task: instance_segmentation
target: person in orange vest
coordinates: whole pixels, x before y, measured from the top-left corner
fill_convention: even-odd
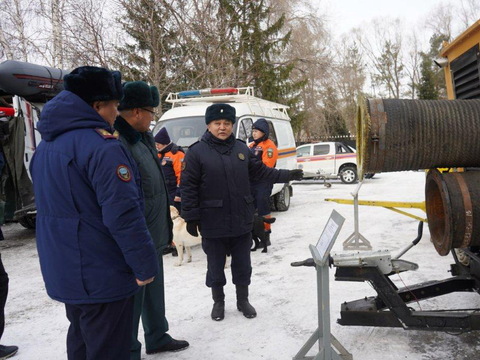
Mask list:
[[[269,139],[269,125],[265,118],[260,118],[252,125],[252,134],[253,142],[250,143],[249,146],[254,155],[259,159],[267,166],[273,168],[275,167],[278,156],[278,151],[276,146],[273,141]],[[263,217],[264,221],[264,228],[268,246],[270,244],[271,223],[275,222],[275,218],[271,217],[270,210],[270,197],[273,186],[273,183],[267,180],[259,180],[251,183],[252,194],[254,197],[254,202],[259,216]]]
[[[160,159],[166,180],[167,187],[169,195],[170,204],[176,207],[180,213],[181,208],[181,204],[180,181],[182,166],[185,154],[181,147],[172,142],[166,129],[167,128],[162,128],[155,136],[155,141],[159,159]]]

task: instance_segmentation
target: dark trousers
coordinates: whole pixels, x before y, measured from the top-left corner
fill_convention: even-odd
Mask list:
[[[65,304],[67,317],[71,324],[68,330],[67,339],[67,350],[68,360],[129,360],[133,319],[133,296],[128,298],[113,302],[96,304]]]
[[[263,216],[267,215],[271,213],[270,206],[270,196],[273,188],[273,184],[268,182],[260,182],[256,183],[251,183],[251,191],[254,198],[254,204],[259,216]]]
[[[134,300],[133,329],[131,337],[131,349],[130,360],[141,360],[141,344],[138,340],[138,330],[141,317],[144,331],[146,351],[152,351],[170,342],[172,338],[167,332],[169,328],[167,320],[165,316],[165,305],[163,267],[163,258],[159,255],[159,267],[162,271],[155,277],[154,281],[142,287],[140,291],[135,295]]]
[[[226,279],[224,270],[227,254],[231,254],[231,262],[232,282],[237,285],[249,285],[252,273],[251,260],[250,258],[252,239],[250,231],[249,233],[236,237],[214,238],[202,238],[202,247],[207,257],[207,268],[206,283],[207,287],[223,287],[226,283]]]
[[[8,292],[8,288],[9,280],[8,275],[5,270],[1,258],[1,253],[0,255],[0,339],[2,336],[4,331],[5,321],[4,310],[7,298]]]

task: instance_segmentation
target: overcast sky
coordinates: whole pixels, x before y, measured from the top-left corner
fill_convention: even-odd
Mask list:
[[[328,14],[328,22],[334,34],[339,35],[344,32],[348,32],[351,28],[363,25],[367,25],[372,19],[382,17],[399,18],[406,24],[416,26],[422,23],[435,6],[443,2],[440,0],[322,0],[321,8],[327,10]]]

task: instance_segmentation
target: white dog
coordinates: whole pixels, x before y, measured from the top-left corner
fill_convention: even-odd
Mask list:
[[[191,246],[193,246],[201,244],[201,236],[195,237],[189,234],[186,228],[186,223],[184,219],[180,216],[178,210],[174,206],[170,206],[170,212],[173,223],[173,241],[175,244],[178,254],[178,261],[173,265],[177,266],[181,266],[183,261],[183,251],[184,246],[187,254],[187,262],[191,262],[192,260]]]

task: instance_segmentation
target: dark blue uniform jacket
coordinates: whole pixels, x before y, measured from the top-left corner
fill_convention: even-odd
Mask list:
[[[191,146],[185,157],[185,167],[182,173],[181,183],[182,199],[182,217],[187,221],[201,221],[201,235],[207,238],[236,237],[252,231],[254,210],[253,199],[250,189],[250,180],[267,179],[275,183],[285,183],[289,181],[289,171],[270,168],[266,166],[252,154],[246,144],[232,136],[224,141],[215,138],[208,130],[199,141]]]
[[[41,269],[49,296],[61,302],[72,304],[112,302],[133,295],[139,289],[134,279],[147,280],[158,273],[158,263],[155,250],[145,222],[139,176],[133,160],[117,139],[102,130],[111,128],[96,111],[76,95],[68,91],[63,91],[44,106],[38,127],[43,139],[35,152],[30,168],[33,179],[37,211],[36,236]]]

